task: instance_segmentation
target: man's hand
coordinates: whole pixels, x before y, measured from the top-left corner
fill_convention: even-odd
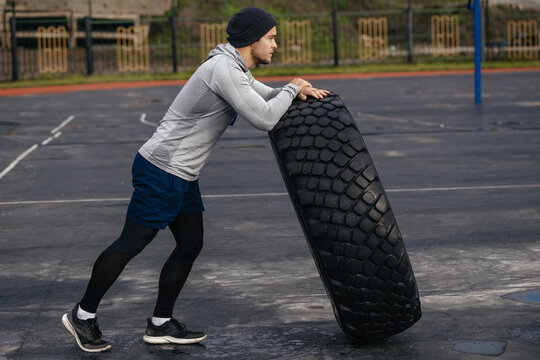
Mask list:
[[[329,91],[322,89],[320,89],[314,88],[310,86],[308,88],[307,86],[303,88],[302,89],[298,95],[298,98],[302,100],[306,100],[308,95],[315,98],[320,99],[324,97],[330,93]]]
[[[300,78],[295,78],[289,83],[292,84],[293,84],[299,87],[301,92],[305,87],[311,87],[312,85],[308,82]]]
[[[295,85],[299,87],[300,91],[297,97],[302,100],[306,100],[308,95],[319,99],[329,94],[329,91],[321,89],[313,88],[310,83],[300,78],[294,78],[290,83]]]

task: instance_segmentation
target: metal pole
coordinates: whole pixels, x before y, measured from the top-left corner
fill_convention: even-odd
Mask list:
[[[14,15],[10,18],[11,40],[11,47],[12,69],[12,79],[13,81],[17,81],[19,79],[18,74],[18,65],[17,50],[16,27],[16,19]]]
[[[413,24],[412,7],[412,3],[411,5],[412,0],[408,0],[407,19],[408,44],[408,62],[411,63],[413,62]]]
[[[91,25],[91,19],[89,16],[85,18],[86,45],[86,49],[87,71],[87,75],[91,75],[94,73],[93,58],[92,44]]]
[[[339,48],[338,25],[337,12],[335,4],[335,0],[332,0],[332,9],[333,29],[334,51],[334,66],[339,66]]]
[[[475,44],[475,103],[479,105],[482,101],[481,82],[481,73],[482,51],[482,32],[480,0],[474,0],[474,22]]]
[[[85,21],[86,45],[85,43],[86,49],[87,71],[87,75],[92,75],[94,72],[93,51],[92,48],[92,28],[91,24],[92,14],[92,0],[88,0],[88,15],[85,19]]]
[[[12,81],[16,81],[19,79],[18,74],[18,60],[17,51],[16,28],[16,16],[15,1],[13,0],[11,1],[12,9],[12,16],[10,20],[11,38],[11,55],[12,61]]]
[[[173,14],[170,18],[171,34],[172,50],[172,54],[173,70],[176,74],[178,72],[178,68],[177,61],[178,63],[177,50],[176,28],[176,22],[175,13],[173,13]]]
[[[491,47],[490,40],[490,30],[489,25],[490,27],[489,20],[489,0],[485,0],[485,7],[484,16],[485,24],[484,22],[485,39],[485,43],[490,51],[487,53],[488,58],[492,58],[493,52],[493,48]]]

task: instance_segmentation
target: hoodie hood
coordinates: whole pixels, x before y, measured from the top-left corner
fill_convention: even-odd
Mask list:
[[[224,55],[234,59],[237,64],[241,67],[244,72],[249,72],[249,70],[245,64],[243,59],[239,52],[230,43],[217,45],[214,49],[209,52],[208,59],[218,55]]]

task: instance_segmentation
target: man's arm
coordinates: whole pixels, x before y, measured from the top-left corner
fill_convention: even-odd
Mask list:
[[[212,89],[230,105],[238,114],[242,118],[246,120],[258,129],[269,131],[272,129],[289,107],[294,99],[305,86],[310,85],[305,80],[297,79],[286,85],[273,97],[267,101],[253,89],[247,77],[240,68],[229,63],[223,62],[216,65],[214,69],[211,84]]]
[[[260,82],[255,79],[252,85],[253,89],[267,101],[277,95],[283,88],[272,88]],[[329,94],[329,91],[320,89],[313,88],[310,84],[301,89],[301,91],[297,96],[302,100],[306,100],[308,95],[317,98],[321,98]]]
[[[276,96],[282,89],[281,87],[278,88],[274,88],[270,87],[255,79],[252,85],[253,90],[256,92],[267,101]]]

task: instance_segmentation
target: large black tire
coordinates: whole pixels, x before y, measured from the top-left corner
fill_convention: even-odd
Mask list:
[[[358,129],[351,115],[337,95],[333,94],[319,100],[311,98],[306,101],[295,100],[269,135],[284,180],[321,277],[332,304],[337,321],[346,335],[355,340],[368,342],[394,335],[412,326],[421,316],[419,296],[413,272],[394,216],[369,153]]]

